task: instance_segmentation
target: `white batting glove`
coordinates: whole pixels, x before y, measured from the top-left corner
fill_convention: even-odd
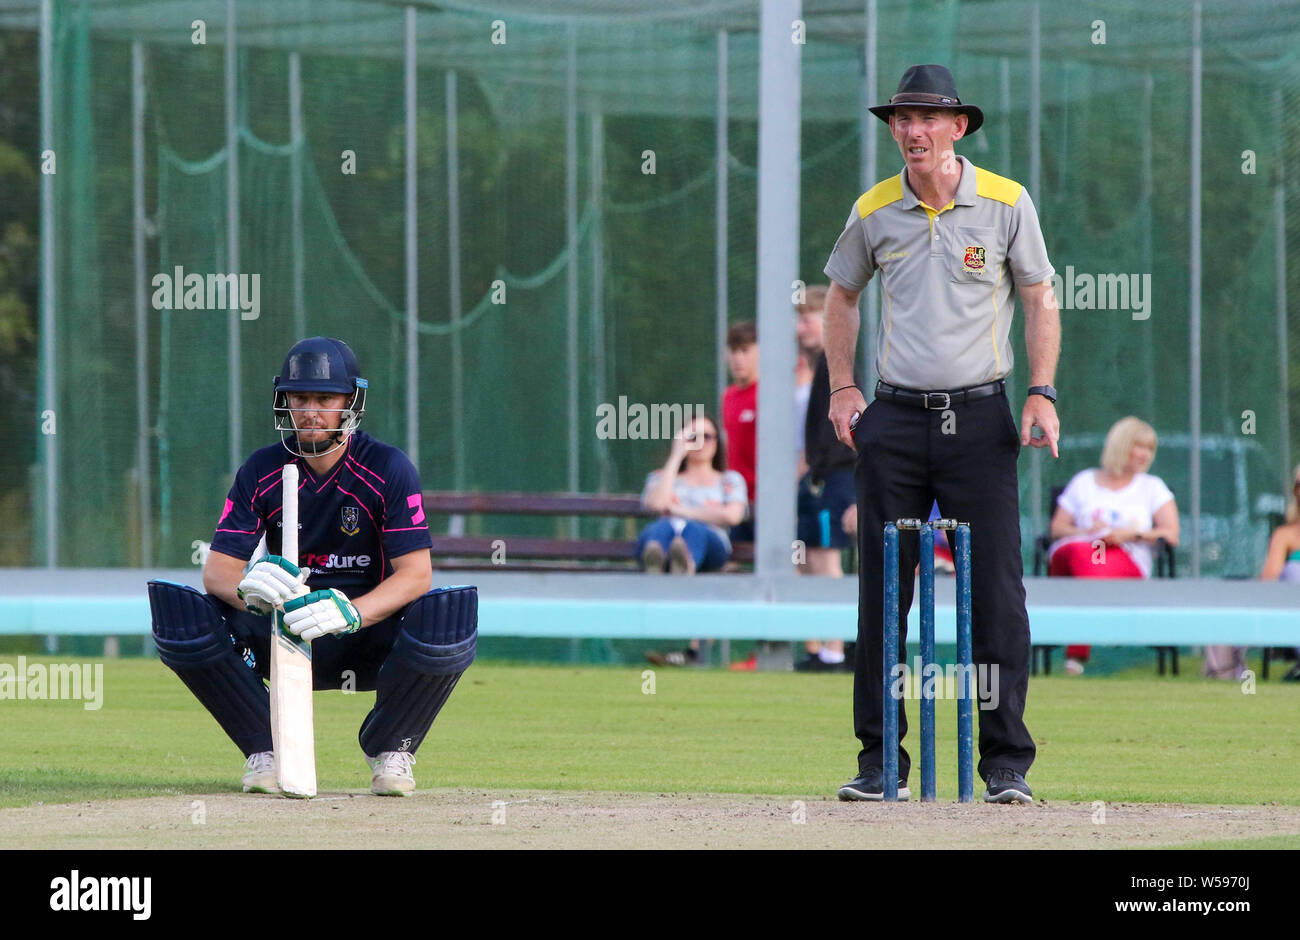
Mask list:
[[[244,571],[244,576],[239,584],[237,593],[249,610],[261,614],[269,614],[276,609],[283,610],[283,606],[288,600],[308,594],[308,589],[305,585],[311,569],[301,569],[280,556],[268,555],[250,562]]]
[[[361,626],[361,617],[356,608],[343,592],[335,589],[317,591],[289,600],[284,606],[284,624],[289,631],[307,641],[311,641],[323,635],[356,632]]]

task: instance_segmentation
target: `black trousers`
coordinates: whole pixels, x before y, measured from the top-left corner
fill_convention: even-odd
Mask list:
[[[980,776],[986,779],[995,768],[1010,768],[1024,775],[1034,760],[1035,745],[1023,721],[1030,665],[1030,635],[1023,582],[1017,476],[1020,436],[1005,395],[996,395],[945,410],[926,410],[883,400],[871,401],[853,432],[858,452],[856,480],[859,519],[860,583],[858,638],[855,661],[854,730],[861,743],[859,770],[882,766],[883,525],[901,518],[927,518],[935,498],[944,516],[971,523],[973,658],[979,674],[996,665],[998,693],[996,709],[987,710],[977,702]],[[914,593],[913,571],[919,559],[919,535],[914,531],[900,533],[900,659],[906,662],[906,624]],[[900,738],[899,773],[906,779],[911,761],[901,744],[907,729],[904,701],[898,701]]]

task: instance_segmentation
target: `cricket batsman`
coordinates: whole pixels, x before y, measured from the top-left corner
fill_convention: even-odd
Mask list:
[[[360,727],[359,743],[372,772],[371,793],[402,797],[414,791],[413,757],[463,672],[475,658],[477,633],[477,592],[473,586],[432,589],[431,544],[417,471],[405,453],[360,431],[368,386],[350,346],[337,339],[314,337],[293,345],[274,384],[274,426],[282,441],[255,451],[238,471],[217,525],[203,574],[204,592],[162,580],[148,583],[153,635],[161,660],[178,675],[245,755],[244,792],[278,793],[267,685],[273,610],[282,612],[287,630],[312,642],[313,688],[376,692],[375,704]],[[281,557],[282,468],[292,462],[299,466],[299,567]],[[253,557],[263,537],[269,554]]]

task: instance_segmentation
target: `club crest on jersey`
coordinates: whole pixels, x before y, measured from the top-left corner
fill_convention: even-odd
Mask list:
[[[341,531],[346,535],[352,536],[358,534],[359,530],[359,511],[358,507],[349,505],[342,508],[341,513],[342,522]]]
[[[982,246],[965,246],[964,265],[965,269],[972,271],[982,271],[985,266],[985,248]]]

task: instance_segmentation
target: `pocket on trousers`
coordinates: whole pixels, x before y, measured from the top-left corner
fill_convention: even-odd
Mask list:
[[[868,401],[865,408],[860,414],[857,423],[851,430],[851,435],[856,445],[862,438],[862,433],[867,421],[867,418],[874,401]]]
[[[1003,398],[999,403],[999,407],[1005,417],[1004,423],[1008,430],[1011,439],[1019,446],[1021,441],[1018,420],[1011,409],[1009,399]]]

